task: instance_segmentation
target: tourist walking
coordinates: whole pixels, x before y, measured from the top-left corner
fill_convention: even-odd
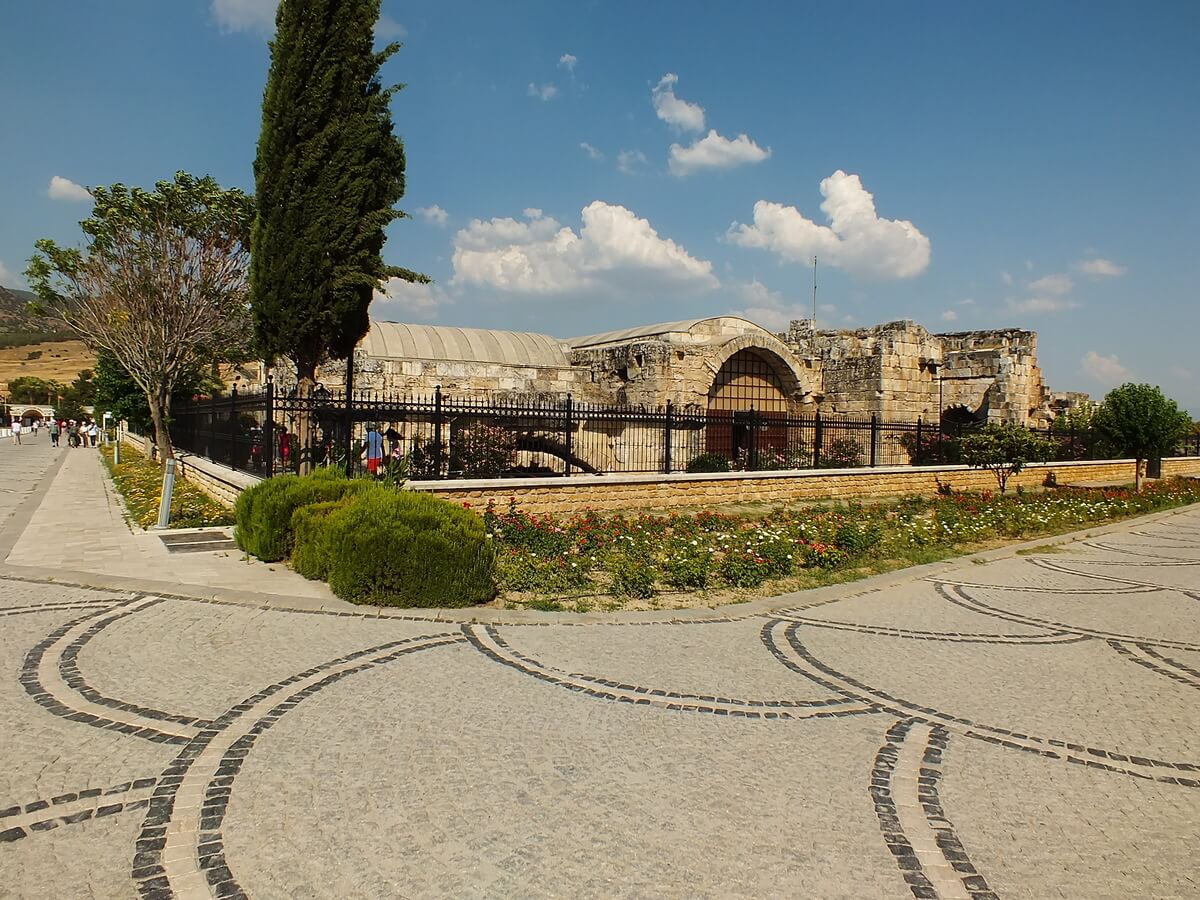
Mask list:
[[[378,429],[378,425],[370,424],[367,430],[364,451],[368,472],[373,475],[382,474],[381,467],[383,460],[383,436]]]
[[[20,419],[14,417],[11,428],[12,430],[13,443],[17,445],[21,444],[22,423]]]
[[[91,447],[96,448],[99,429],[95,421],[93,419],[88,426],[87,432]]]
[[[50,421],[48,428],[50,437],[51,447],[59,447],[60,427],[58,421],[55,419]]]
[[[32,437],[35,441],[37,439],[38,433],[40,427],[41,419],[34,419],[31,424]]]

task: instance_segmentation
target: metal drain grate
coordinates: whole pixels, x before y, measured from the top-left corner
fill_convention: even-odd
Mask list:
[[[236,543],[223,532],[216,531],[161,535],[159,536],[169,553],[197,552],[208,552],[222,550],[237,549]]]

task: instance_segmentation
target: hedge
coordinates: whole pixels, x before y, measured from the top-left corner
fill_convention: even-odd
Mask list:
[[[317,473],[304,477],[288,474],[268,479],[242,492],[235,505],[236,528],[235,539],[244,551],[262,560],[270,562],[285,559],[290,554],[293,542],[292,517],[296,509],[316,503],[338,500],[372,486],[370,482],[345,478],[333,469],[318,469]]]
[[[495,552],[480,515],[425,493],[399,490],[382,485],[367,483],[367,487],[341,502],[319,504],[293,514],[296,541],[292,564],[309,577],[326,577],[334,594],[350,602],[403,607],[461,607],[487,603],[496,596]]]

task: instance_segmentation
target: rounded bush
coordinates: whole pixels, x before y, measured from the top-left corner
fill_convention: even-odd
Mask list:
[[[327,551],[328,543],[319,539],[320,532],[325,526],[325,520],[331,513],[348,505],[348,497],[339,500],[319,502],[300,507],[293,512],[291,525],[294,537],[294,544],[290,562],[292,568],[307,579],[322,580],[327,578],[331,563]]]
[[[726,472],[730,471],[730,463],[728,459],[717,453],[704,453],[695,457],[687,464],[687,473],[703,473]]]
[[[270,562],[285,559],[290,553],[293,545],[292,516],[298,508],[315,503],[337,500],[372,486],[369,481],[348,479],[331,469],[318,469],[316,473],[304,477],[288,474],[268,479],[241,493],[235,506],[236,525],[235,538],[239,546],[248,553],[264,561]]]
[[[422,492],[398,490],[368,483],[368,487],[341,503],[300,516],[296,554],[307,571],[324,571],[331,589],[339,597],[353,603],[408,607],[461,607],[486,603],[496,596],[495,552],[482,518],[475,513]]]

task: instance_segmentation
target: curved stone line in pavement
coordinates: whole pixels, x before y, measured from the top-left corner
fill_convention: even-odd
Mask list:
[[[1079,572],[1066,567],[1061,563],[1046,559],[1028,559],[1029,563],[1043,569],[1061,574],[1066,574],[1119,584],[1142,587],[1160,591],[1173,591],[1187,594],[1186,590],[1123,576]],[[1111,593],[1107,591],[1097,589],[1090,593]]]
[[[1132,550],[1121,546],[1108,544],[1097,541],[1081,541],[1080,545],[1105,551],[1113,552],[1164,561],[1157,564],[1160,565],[1199,566],[1200,561],[1181,560],[1177,557],[1173,557],[1136,550]],[[1141,563],[1133,563],[1128,565],[1149,565]]]
[[[824,628],[916,640],[953,642],[961,643],[1044,645],[1075,643],[1092,639],[1090,637],[1067,631],[1056,631],[1041,635],[977,633],[933,632],[882,626],[840,622],[792,615],[776,615],[771,618]]]
[[[1100,639],[1138,642],[1165,647],[1200,652],[1200,645],[1166,639],[1110,632],[1026,615],[995,607],[967,594],[963,587],[949,582],[935,582],[935,591],[948,602],[972,612],[1009,622],[1035,627],[1053,629]],[[947,586],[953,587],[954,594],[947,590]]]
[[[1060,595],[1091,596],[1100,594],[1109,595],[1124,595],[1150,593],[1166,589],[1161,586],[1140,585],[1123,588],[1080,588],[1066,589],[1020,585],[1010,585],[959,581],[939,575],[930,575],[925,580],[930,582],[959,587],[1030,593],[1043,593]],[[1083,575],[1084,573],[1073,572],[1070,574]],[[1102,576],[1089,576],[1099,578]]]
[[[949,733],[944,727],[909,718],[896,721],[888,730],[885,742],[875,757],[869,790],[885,841],[916,900],[999,900],[973,865],[942,806],[938,792],[938,783],[942,778],[942,755],[949,743]]]
[[[1200,772],[1200,764],[1166,761],[1080,745],[1072,742],[1028,735],[1000,727],[982,724],[898,697],[882,689],[871,686],[833,668],[815,657],[798,638],[799,624],[777,620],[764,629],[764,635],[776,656],[795,671],[848,697],[872,704],[896,716],[948,727],[964,735],[1006,748],[1032,753],[1044,758],[1064,761],[1132,777],[1188,787],[1200,788],[1200,778],[1158,774],[1156,769],[1169,769],[1179,772]],[[772,633],[786,625],[783,641],[778,641]]]
[[[452,631],[397,640],[354,652],[300,672],[263,689],[226,712],[185,747],[161,775],[136,842],[131,874],[142,897],[157,900],[179,896],[245,897],[225,861],[221,827],[233,782],[257,737],[303,700],[346,676],[372,668],[417,651],[462,643],[464,639]],[[287,688],[296,688],[284,701],[276,703],[275,696]],[[244,729],[232,727],[240,722],[252,722]]]
[[[117,601],[108,601],[97,600],[93,601],[84,601],[73,603],[64,603],[42,604],[34,606],[6,607],[0,609],[0,617],[33,613],[95,609],[111,609]]]
[[[71,824],[145,807],[149,802],[149,793],[157,782],[156,777],[146,777],[122,783],[106,789],[90,788],[38,800],[0,810],[0,843],[12,842],[31,834],[48,831],[61,825]]]
[[[76,694],[64,680],[59,664],[47,659],[48,652],[61,645],[67,645],[87,629],[89,621],[107,612],[108,608],[88,613],[57,628],[27,653],[23,663],[20,680],[24,688],[34,701],[52,714],[68,720],[107,730],[113,730],[160,743],[186,744],[196,733],[196,727],[151,718],[121,709],[111,709]],[[120,605],[128,605],[139,601],[130,599]]]
[[[1128,644],[1120,641],[1110,640],[1106,643],[1124,658],[1162,676],[1193,688],[1200,689],[1200,680],[1194,671],[1166,657],[1151,653],[1147,646],[1137,643]]]
[[[875,711],[867,705],[840,698],[816,700],[752,700],[693,694],[644,687],[577,673],[568,673],[517,652],[500,637],[495,627],[464,625],[461,630],[473,647],[494,661],[540,680],[593,698],[677,711],[706,713],[725,716],[774,720],[788,720],[838,717]]]
[[[144,611],[164,601],[162,597],[153,597],[146,602],[127,610],[108,617],[92,625],[76,637],[60,654],[59,669],[64,683],[89,702],[155,721],[169,722],[199,729],[211,725],[210,721],[202,718],[173,714],[108,697],[102,694],[89,685],[80,673],[77,660],[79,652],[100,632],[117,621]]]
[[[1171,541],[1177,543],[1185,544],[1188,548],[1200,548],[1200,542],[1196,538],[1191,536],[1184,538],[1169,534],[1158,534],[1144,531],[1134,530],[1129,530],[1128,534]]]

